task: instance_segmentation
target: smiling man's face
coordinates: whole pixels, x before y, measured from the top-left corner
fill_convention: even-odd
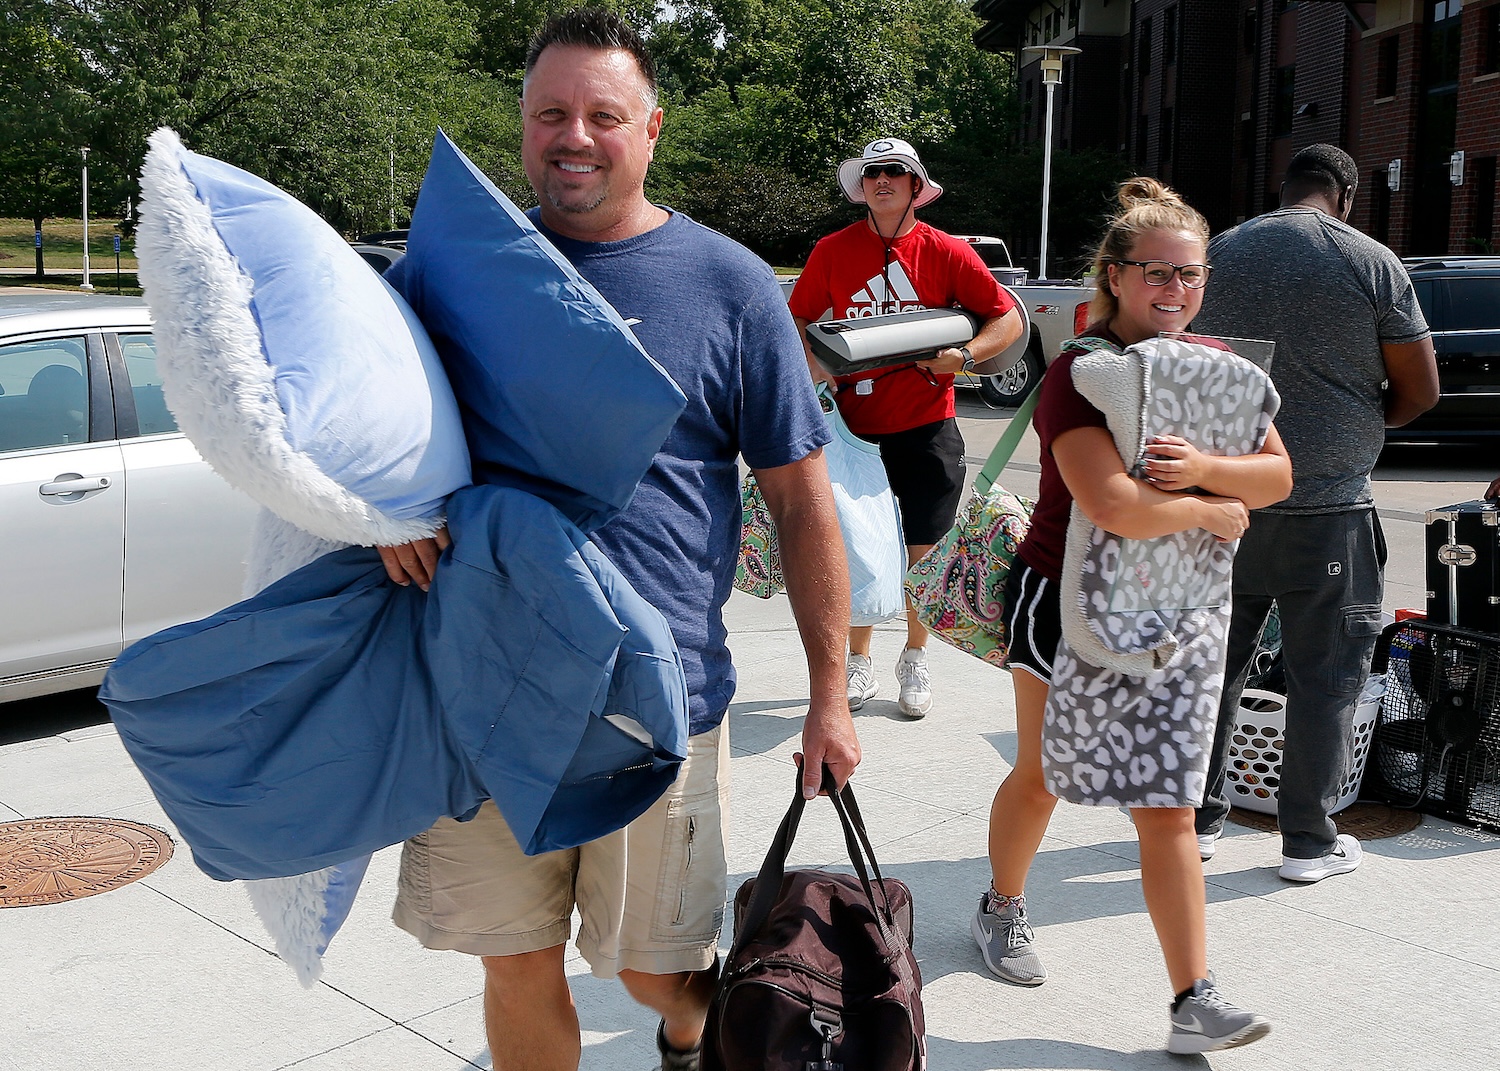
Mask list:
[[[527,78],[522,102],[523,126],[522,158],[527,176],[540,202],[543,222],[555,232],[584,241],[609,241],[631,236],[633,228],[652,207],[644,198],[644,181],[661,127],[662,111],[647,104],[649,88],[634,58],[626,51],[554,45],[541,52]]]

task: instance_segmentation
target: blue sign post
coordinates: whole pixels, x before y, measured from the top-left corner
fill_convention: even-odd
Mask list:
[[[116,262],[116,290],[118,296],[121,292],[121,273],[120,268],[121,238],[119,234],[113,235],[113,246]]]

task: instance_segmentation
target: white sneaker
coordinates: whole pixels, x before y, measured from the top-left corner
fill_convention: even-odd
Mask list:
[[[1218,839],[1222,834],[1222,830],[1218,832],[1197,835],[1197,842],[1201,861],[1207,862],[1212,859],[1216,853]]]
[[[1287,880],[1308,883],[1317,882],[1327,877],[1351,872],[1357,868],[1362,860],[1362,848],[1358,840],[1350,834],[1339,834],[1332,850],[1322,856],[1309,859],[1303,859],[1284,856],[1278,875]]]
[[[873,675],[872,661],[870,657],[850,653],[847,658],[846,665],[848,705],[851,711],[857,710],[869,699],[877,694],[878,684]]]
[[[912,718],[923,718],[932,710],[931,688],[925,648],[905,648],[898,659],[895,670],[899,686],[898,704],[902,713]]]

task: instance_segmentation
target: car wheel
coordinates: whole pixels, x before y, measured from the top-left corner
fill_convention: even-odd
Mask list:
[[[1013,408],[1019,405],[1039,383],[1043,372],[1043,364],[1037,344],[1033,342],[1026,350],[1021,360],[999,375],[978,377],[978,388],[981,398],[986,404],[996,408]]]

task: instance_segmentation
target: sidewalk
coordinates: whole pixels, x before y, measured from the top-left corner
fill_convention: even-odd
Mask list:
[[[933,1071],[1195,1068],[1361,1071],[1500,1067],[1495,1015],[1500,1002],[1500,839],[1430,818],[1409,835],[1368,842],[1360,871],[1303,888],[1277,879],[1278,838],[1232,824],[1207,872],[1211,961],[1227,995],[1273,1019],[1273,1034],[1256,1045],[1203,1058],[1165,1055],[1167,982],[1141,896],[1133,827],[1121,812],[1060,805],[1030,880],[1031,913],[1052,979],[1036,991],[1010,987],[987,974],[969,935],[969,918],[988,877],[984,839],[990,799],[1014,752],[1014,711],[1006,674],[938,644],[930,649],[938,706],[925,721],[911,723],[895,712],[893,668],[902,634],[887,626],[875,638],[882,693],[856,715],[865,754],[855,785],[885,872],[913,887]],[[241,889],[204,878],[179,840],[171,862],[133,885],[61,905],[0,910],[0,970],[9,1022],[0,1060],[5,1071],[446,1071],[490,1065],[481,1023],[479,967],[462,954],[426,952],[388,922],[398,850],[378,854],[351,918],[329,949],[323,983],[305,992],[275,956]],[[728,612],[741,689],[730,714],[733,778],[731,889],[755,871],[790,794],[807,677],[787,603],[735,595]],[[108,816],[170,827],[108,725],[0,748],[0,819],[70,815]],[[648,1071],[656,1066],[653,1017],[630,1003],[617,983],[593,979],[575,953],[569,960],[589,1071]],[[831,808],[811,807],[793,854],[796,865],[837,864],[843,849]]]

